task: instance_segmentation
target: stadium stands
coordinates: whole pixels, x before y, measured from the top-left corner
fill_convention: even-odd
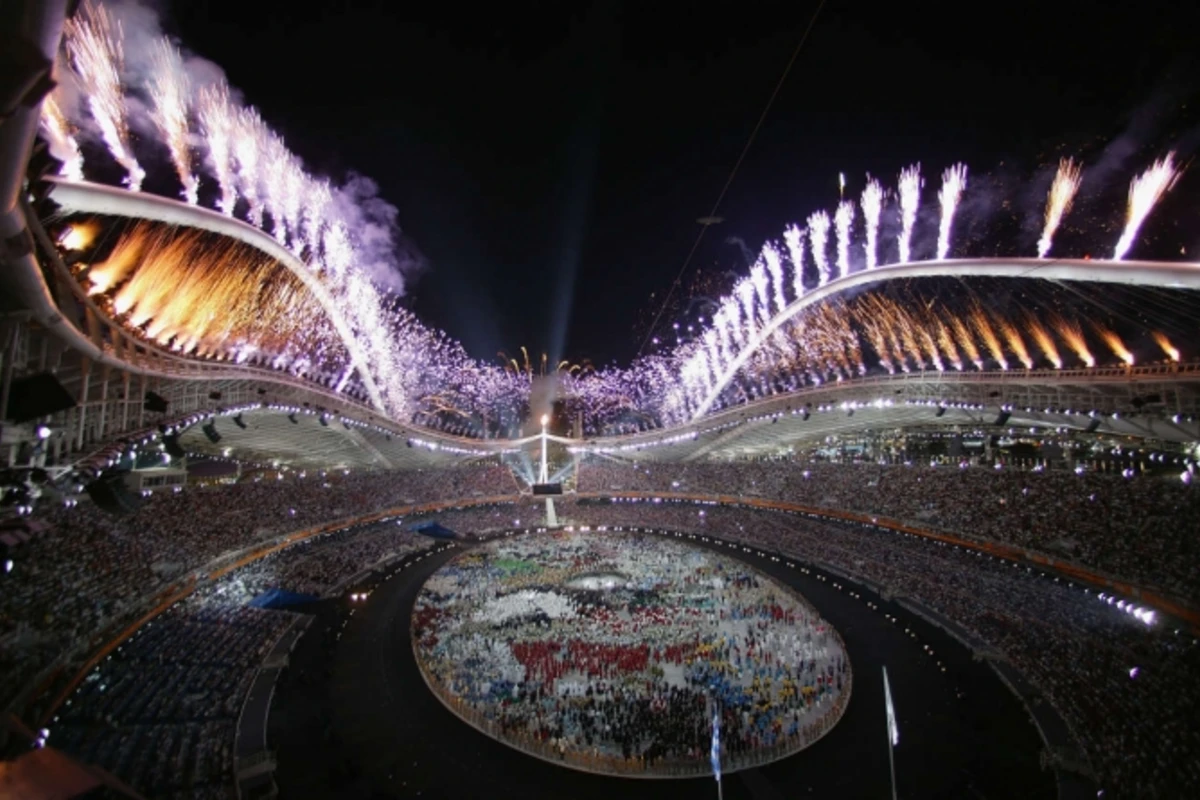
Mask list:
[[[580,492],[639,491],[737,495],[787,501],[816,508],[836,509],[878,516],[985,541],[1000,542],[1057,556],[1165,593],[1200,601],[1200,556],[1195,537],[1195,520],[1200,519],[1200,495],[1176,477],[1127,479],[1119,475],[1052,470],[1041,471],[971,467],[779,461],[638,465],[588,461],[580,470],[578,486]]]

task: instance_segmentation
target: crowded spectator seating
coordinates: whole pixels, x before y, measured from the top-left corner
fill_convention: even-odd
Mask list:
[[[1196,535],[1200,511],[1200,490],[1173,477],[1123,477],[1119,474],[1047,470],[918,464],[891,465],[780,460],[747,462],[700,462],[687,464],[627,463],[589,458],[579,470],[579,492],[640,491],[752,496],[818,508],[874,515],[925,529],[1002,543],[1040,552],[1191,601],[1200,601],[1200,539]]]
[[[222,581],[215,590],[214,602],[234,607],[243,605],[272,588],[282,588],[297,594],[318,597],[327,596],[356,575],[381,563],[428,548],[431,542],[427,537],[403,529],[395,522],[388,521],[362,529],[345,529],[304,540],[241,567],[227,580]]]
[[[328,594],[347,579],[382,562],[433,546],[432,540],[387,521],[313,537],[232,570],[215,581],[204,585],[149,623],[91,670],[49,724],[50,742],[83,762],[99,765],[149,797],[232,798],[234,735],[241,707],[259,667],[278,640],[298,619],[290,612],[252,607],[247,604],[272,587],[317,596]]]
[[[701,532],[842,571],[948,618],[1021,672],[1066,721],[1108,796],[1182,797],[1200,794],[1199,692],[1200,654],[1193,632],[1164,616],[1150,625],[1065,578],[969,549],[867,525],[744,507],[684,502],[605,502],[567,497],[557,499],[559,519],[573,525],[640,526]],[[136,617],[162,591],[214,561],[306,526],[415,502],[517,495],[512,476],[500,467],[477,467],[442,472],[333,475],[212,487],[153,497],[133,516],[109,517],[83,504],[44,515],[55,528],[10,553],[15,569],[0,577],[0,687],[7,698],[67,653],[87,654],[98,634]],[[843,510],[1047,553],[1193,600],[1199,595],[1194,540],[1200,502],[1194,488],[1176,479],[973,467],[773,462],[632,465],[588,458],[577,475],[580,492],[638,491],[771,499],[811,507]],[[234,721],[221,710],[241,702],[248,681],[286,614],[245,608],[244,601],[272,585],[317,595],[412,544],[392,525],[324,536],[241,568],[182,603],[100,665],[99,678],[86,682],[52,727],[51,743],[95,761],[155,796],[204,795],[225,796]],[[478,535],[542,525],[542,502],[515,498],[509,502],[449,509],[431,517],[459,533]],[[120,699],[120,670],[135,662],[158,692]],[[234,649],[153,643],[177,627],[170,639],[207,635],[219,643],[245,637]]]
[[[1182,797],[1200,794],[1200,734],[1193,721],[1200,716],[1200,694],[1194,677],[1200,673],[1200,648],[1193,632],[1166,618],[1149,625],[1099,598],[1100,592],[1030,567],[921,537],[870,526],[771,511],[684,502],[595,502],[560,504],[559,516],[577,525],[638,526],[697,532],[761,548],[816,565],[825,565],[868,582],[893,597],[907,599],[955,622],[1017,668],[1064,718],[1109,797]]]
[[[277,639],[295,622],[292,613],[212,604],[207,597],[184,601],[147,625],[91,671],[49,726],[50,743],[85,763],[99,765],[149,798],[232,798],[234,732],[241,706],[258,667]]]
[[[52,529],[6,554],[13,567],[0,575],[0,698],[6,705],[53,665],[77,663],[105,637],[142,614],[161,593],[205,567],[254,546],[268,544],[284,534],[328,522],[410,504],[452,499],[516,494],[516,483],[507,468],[490,465],[423,471],[310,473],[304,477],[257,476],[234,484],[189,487],[183,491],[154,493],[135,514],[111,515],[90,504],[42,507],[37,512]],[[295,566],[302,591],[322,578],[321,572],[332,566]]]

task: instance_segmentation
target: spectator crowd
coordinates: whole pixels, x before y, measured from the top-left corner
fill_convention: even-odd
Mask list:
[[[957,623],[1015,666],[1064,718],[1109,797],[1175,798],[1200,794],[1200,731],[1193,722],[1200,717],[1200,648],[1194,633],[1165,618],[1148,625],[1099,597],[1101,592],[972,550],[870,526],[741,507],[681,502],[629,502],[595,503],[584,501],[559,507],[559,516],[580,525],[639,526],[698,532],[774,552],[812,564],[827,565],[875,585],[895,597],[909,599]]]
[[[1200,740],[1193,721],[1200,716],[1200,651],[1191,635],[1165,619],[1149,625],[1099,599],[1095,591],[969,550],[862,525],[742,507],[677,503],[590,503],[559,497],[559,519],[575,524],[645,526],[706,533],[841,570],[937,612],[964,628],[1016,667],[1065,719],[1109,796],[1174,797],[1200,795]],[[170,588],[214,563],[229,563],[243,550],[271,543],[289,531],[411,503],[517,494],[511,473],[498,466],[418,472],[309,475],[156,494],[136,513],[111,517],[85,503],[42,513],[51,530],[7,552],[0,580],[0,694],[6,703],[58,665],[67,676],[112,632],[139,616]],[[577,477],[580,492],[648,491],[763,498],[902,521],[918,527],[1040,551],[1192,600],[1200,597],[1196,534],[1200,502],[1195,488],[1175,479],[982,468],[781,462],[630,465],[586,459]],[[290,617],[244,606],[246,601],[273,585],[307,594],[326,594],[355,573],[418,545],[394,523],[321,536],[240,568],[179,604],[103,662],[59,712],[49,743],[106,767],[150,796],[226,796],[231,789],[232,730],[248,681]],[[435,519],[458,532],[477,534],[542,525],[542,503],[524,500],[444,511]],[[569,729],[517,720],[527,736],[562,741]],[[685,682],[659,698],[669,704],[696,688]],[[546,651],[523,651],[530,664],[546,663]],[[624,759],[624,742],[614,737],[612,757]],[[596,652],[575,648],[574,658],[595,659]]]
[[[212,583],[206,584],[150,622],[90,671],[52,720],[48,743],[87,763],[95,763],[151,798],[230,798],[233,794],[233,749],[240,710],[258,669],[275,645],[299,618],[290,612],[250,607],[249,602],[271,587],[320,596],[336,588],[343,581],[384,561],[433,546],[431,539],[400,529],[393,521],[322,535],[236,568]]]
[[[73,664],[121,626],[143,614],[160,594],[210,564],[227,562],[246,548],[266,544],[287,533],[328,522],[414,503],[516,493],[516,483],[507,468],[492,465],[423,471],[351,472],[265,477],[217,486],[192,486],[180,492],[156,492],[132,515],[111,515],[89,503],[45,508],[41,513],[50,530],[7,552],[0,578],[0,701],[7,705],[53,664]],[[311,591],[333,564],[295,565],[297,586]]]
[[[233,796],[233,750],[239,711],[259,666],[274,644],[296,619],[292,614],[246,607],[215,606],[205,597],[182,602],[146,626],[92,670],[50,724],[48,744],[60,748],[83,763],[98,765],[147,797],[225,799]]]
[[[629,464],[591,458],[580,467],[577,483],[580,492],[637,491],[749,496],[887,518],[927,529],[1004,543],[1065,558],[1102,572],[1193,600],[1200,600],[1200,539],[1195,535],[1200,519],[1200,489],[1173,478],[1141,476],[1130,480],[1116,474],[1078,473],[1067,470],[1022,471],[1010,468],[898,465],[788,461],[665,463]]]

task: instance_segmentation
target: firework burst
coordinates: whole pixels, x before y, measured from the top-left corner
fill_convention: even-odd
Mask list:
[[[1174,164],[1174,152],[1155,162],[1147,171],[1132,180],[1129,188],[1125,227],[1116,247],[1113,256],[1115,260],[1122,260],[1131,248],[1143,223],[1163,195],[1172,188],[1182,172]]]
[[[66,118],[57,101],[55,93],[51,93],[43,100],[41,124],[48,138],[52,153],[64,163],[59,173],[70,180],[84,180],[83,158],[77,141]]]
[[[1033,361],[1021,333],[1013,323],[997,315],[993,319],[1002,333],[1005,341],[1008,345],[1010,350],[1016,355],[1018,360],[1028,369],[1033,369]]]
[[[934,329],[938,345],[956,371],[962,371],[964,367],[963,361],[950,328],[936,316],[931,314],[928,319],[928,325]]]
[[[1046,359],[1057,369],[1062,369],[1063,361],[1059,353],[1058,348],[1051,333],[1033,316],[1027,315],[1025,320],[1028,331]]]
[[[776,312],[781,312],[786,308],[787,302],[785,294],[782,258],[778,248],[772,243],[768,242],[763,246],[761,257],[765,264],[767,271],[770,276]]]
[[[1000,340],[982,307],[975,303],[971,309],[969,318],[973,327],[990,354],[1003,370],[1007,370],[1009,365]]]
[[[257,111],[252,108],[245,108],[238,112],[234,138],[232,142],[234,155],[238,166],[238,185],[242,196],[247,202],[249,219],[252,224],[261,228],[263,223],[263,205],[260,198],[259,183],[260,177],[259,164],[264,154],[265,142],[269,134]]]
[[[941,212],[937,250],[937,260],[943,260],[948,256],[950,247],[950,237],[954,216],[963,192],[967,184],[967,166],[960,163],[946,169],[943,174],[943,183],[938,195]]]
[[[1056,315],[1051,319],[1054,328],[1065,343],[1088,368],[1095,367],[1096,361],[1089,348],[1081,327],[1077,322]]]
[[[950,316],[950,323],[956,340],[961,348],[977,369],[984,370],[984,364],[977,345],[966,324],[957,316]]]
[[[911,239],[918,212],[920,199],[920,191],[923,185],[920,173],[920,164],[918,163],[901,171],[898,185],[901,222],[901,231],[898,242],[900,263],[906,263],[910,261],[911,255]]]
[[[1070,209],[1081,182],[1082,170],[1071,158],[1065,158],[1060,160],[1057,172],[1049,190],[1045,212],[1044,228],[1038,243],[1038,258],[1044,258],[1049,252],[1054,234]]]
[[[228,86],[222,82],[205,87],[199,93],[198,114],[203,134],[207,143],[208,161],[221,191],[216,206],[227,215],[233,216],[236,201],[237,189],[232,161],[234,140],[238,137],[236,110],[231,102]]]
[[[1156,343],[1162,350],[1165,355],[1172,361],[1177,362],[1181,360],[1181,355],[1179,350],[1173,345],[1165,334],[1159,331],[1153,331],[1152,337]]]
[[[65,39],[73,70],[85,92],[90,112],[110,153],[126,172],[125,184],[132,192],[140,190],[145,173],[132,153],[121,82],[121,73],[124,61],[121,26],[111,18],[105,9],[86,0],[80,10],[66,24]]]
[[[1128,366],[1132,366],[1135,362],[1135,358],[1133,354],[1126,346],[1118,334],[1114,331],[1104,326],[1097,322],[1093,322],[1093,326],[1097,334],[1101,339],[1109,348],[1113,354]]]
[[[793,291],[796,298],[802,297],[804,293],[803,277],[804,269],[804,247],[806,231],[802,230],[798,225],[792,224],[787,227],[784,232],[784,240],[792,267]]]
[[[828,260],[827,245],[831,222],[828,214],[824,211],[817,211],[810,215],[807,221],[808,227],[808,236],[814,260],[817,266],[821,284],[826,283],[833,278],[831,267]]]
[[[844,201],[838,204],[834,219],[836,235],[836,247],[838,268],[841,276],[849,275],[850,270],[849,258],[851,230],[855,215],[855,204],[850,201]]]
[[[866,227],[866,240],[864,245],[866,264],[866,269],[874,269],[877,264],[877,244],[878,228],[883,206],[884,193],[880,183],[868,175],[866,186],[862,194],[860,202]]]
[[[153,70],[148,89],[152,100],[151,117],[163,141],[167,147],[182,186],[182,197],[190,204],[195,205],[198,201],[198,181],[192,170],[188,141],[188,100],[190,90],[179,53],[170,40],[164,37],[156,42],[152,51]]]

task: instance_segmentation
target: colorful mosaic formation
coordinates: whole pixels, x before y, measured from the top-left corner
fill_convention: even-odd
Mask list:
[[[514,747],[582,769],[623,774],[686,775],[708,770],[714,716],[719,719],[726,771],[784,757],[817,739],[839,719],[849,694],[851,671],[840,637],[801,597],[741,562],[664,536],[643,533],[551,532],[500,539],[461,555],[428,579],[413,614],[414,649],[429,685],[459,715]]]

